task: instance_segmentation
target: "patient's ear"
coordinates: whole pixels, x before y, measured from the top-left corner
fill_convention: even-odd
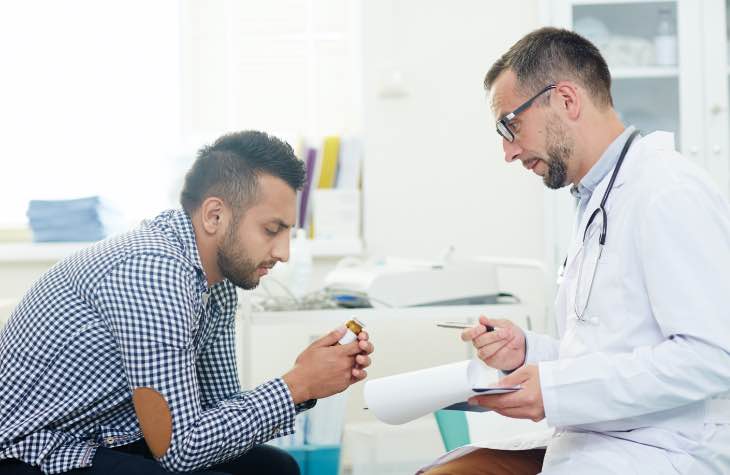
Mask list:
[[[172,420],[168,405],[164,397],[152,388],[141,387],[135,389],[133,393],[133,402],[138,420],[145,440],[151,452],[155,458],[161,458],[168,450],[171,442],[172,430]]]

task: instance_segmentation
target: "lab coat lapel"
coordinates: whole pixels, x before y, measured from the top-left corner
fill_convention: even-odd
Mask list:
[[[650,134],[644,137],[637,137],[629,150],[619,173],[614,184],[614,189],[621,187],[633,173],[633,169],[637,166],[642,157],[648,154],[660,152],[675,153],[675,147],[674,134],[670,132],[658,131]],[[606,181],[606,188],[608,182]]]
[[[674,134],[667,132],[655,132],[645,137],[637,137],[633,142],[625,158],[614,183],[612,191],[606,204],[607,210],[616,190],[620,189],[630,175],[637,162],[647,150],[674,150]],[[576,263],[576,256],[581,247],[586,226],[592,213],[598,208],[609,183],[614,169],[612,168],[598,185],[594,191],[578,226],[575,230],[569,251],[563,275],[569,275],[569,271]]]

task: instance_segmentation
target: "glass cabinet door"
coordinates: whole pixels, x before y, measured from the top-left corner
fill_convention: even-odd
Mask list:
[[[702,122],[705,138],[704,157],[704,166],[720,186],[726,197],[730,196],[730,155],[729,151],[730,139],[730,122],[728,112],[730,108],[730,62],[728,42],[728,18],[730,14],[730,2],[726,0],[706,0],[697,3],[702,4],[703,42],[703,93],[704,97]]]
[[[730,0],[540,0],[541,23],[576,31],[591,40],[601,51],[611,70],[614,105],[624,123],[636,126],[645,134],[658,130],[674,132],[677,149],[687,158],[704,168],[717,183],[727,198],[730,194],[730,49]],[[546,251],[549,269],[559,269],[567,240],[561,229],[570,227],[573,213],[566,197],[559,193],[546,192],[545,206],[548,240]]]
[[[583,3],[576,2],[571,6],[572,29],[593,42],[601,51],[608,64],[612,74],[612,92],[615,107],[624,123],[637,126],[645,134],[659,129],[676,133],[677,146],[681,147],[682,141],[680,122],[680,94],[679,43],[677,19],[677,4],[673,1],[659,2]]]
[[[616,110],[625,124],[636,125],[644,134],[659,130],[674,132],[677,149],[685,156],[707,170],[726,195],[730,195],[729,109],[730,103],[730,0],[667,0],[655,1],[633,0],[542,0],[543,23],[574,30],[594,42],[606,59],[612,74],[612,93]]]
[[[612,74],[612,93],[615,108],[625,124],[636,125],[644,134],[659,130],[674,132],[677,149],[687,158],[704,168],[717,183],[727,199],[730,192],[730,0],[540,0],[541,22],[545,24],[574,30],[594,42],[606,59]],[[548,270],[560,268],[568,239],[564,230],[571,227],[573,214],[568,195],[546,191],[545,200]]]
[[[725,186],[726,197],[730,199],[730,95],[730,0],[725,0],[725,10],[724,15],[720,15],[719,18],[724,21],[724,30],[726,34],[725,49],[724,55],[726,60],[724,70],[722,73],[726,83],[723,91],[726,95],[724,103],[725,105],[724,110],[720,110],[721,116],[720,120],[724,120],[725,124],[724,130],[725,134],[724,139],[719,146],[722,147],[720,159],[723,161],[720,172],[721,176],[724,180]],[[714,112],[717,109],[711,108],[710,113]],[[718,128],[722,129],[722,124]]]

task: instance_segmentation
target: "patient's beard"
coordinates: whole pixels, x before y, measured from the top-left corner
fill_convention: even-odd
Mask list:
[[[256,270],[259,266],[250,259],[242,245],[238,243],[234,233],[237,226],[231,226],[230,230],[227,234],[222,245],[218,247],[217,256],[217,263],[220,270],[221,274],[235,285],[245,290],[250,290],[256,288],[260,280]]]

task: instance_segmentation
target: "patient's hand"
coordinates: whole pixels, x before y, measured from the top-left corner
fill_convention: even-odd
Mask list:
[[[284,382],[288,385],[294,402],[299,403],[311,399],[318,399],[330,396],[345,390],[351,385],[368,377],[365,368],[371,364],[370,354],[375,350],[366,331],[361,332],[356,340],[344,345],[337,345],[338,340],[345,334],[345,327],[333,331],[314,342],[298,356],[293,369],[283,376]]]
[[[374,346],[369,340],[369,334],[364,330],[358,334],[358,346],[361,351],[355,358],[355,363],[351,373],[351,385],[366,378],[368,373],[364,369],[371,365],[371,359],[369,355],[374,352]]]
[[[523,365],[525,360],[525,335],[521,329],[508,320],[498,319],[489,319],[482,315],[479,319],[480,323],[462,332],[461,337],[463,341],[470,341],[478,351],[478,357],[489,366],[504,371],[511,371]],[[487,326],[494,327],[494,331],[487,332]]]

